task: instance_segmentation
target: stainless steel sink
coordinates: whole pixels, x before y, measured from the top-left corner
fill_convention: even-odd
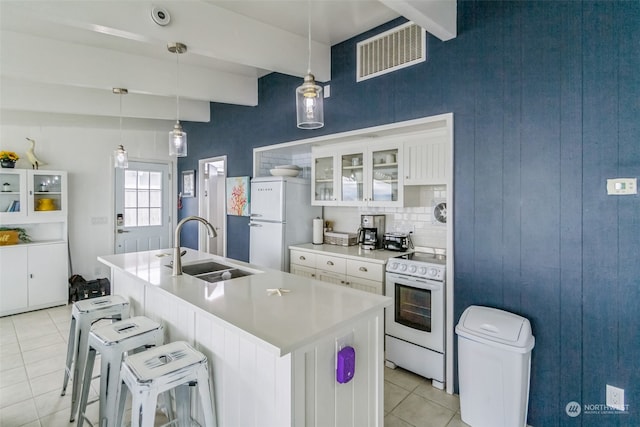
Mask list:
[[[234,268],[228,270],[212,272],[195,276],[200,279],[208,282],[213,283],[225,280],[229,280],[250,275],[253,273],[238,269]]]
[[[203,262],[182,266],[182,270],[183,274],[192,276],[211,283],[252,275],[253,273],[230,266],[212,261],[205,261]],[[171,264],[165,266],[171,268]]]
[[[182,265],[182,273],[188,275],[197,276],[202,274],[215,272],[219,271],[232,269],[233,267],[212,261],[206,261],[204,262],[195,264],[187,265]]]

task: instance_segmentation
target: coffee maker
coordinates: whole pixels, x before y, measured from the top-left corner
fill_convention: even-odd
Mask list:
[[[361,215],[361,223],[358,235],[358,242],[362,249],[368,250],[375,249],[381,249],[384,244],[385,222],[385,215]]]

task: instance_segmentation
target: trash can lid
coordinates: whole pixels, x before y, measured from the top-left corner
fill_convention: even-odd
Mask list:
[[[457,334],[460,336],[495,347],[501,347],[515,352],[524,353],[533,349],[535,342],[531,329],[529,320],[516,314],[494,308],[471,305],[463,313],[455,329]]]

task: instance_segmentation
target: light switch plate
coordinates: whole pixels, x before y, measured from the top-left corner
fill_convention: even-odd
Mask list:
[[[607,179],[607,195],[628,195],[637,194],[637,178],[616,178],[614,179]]]

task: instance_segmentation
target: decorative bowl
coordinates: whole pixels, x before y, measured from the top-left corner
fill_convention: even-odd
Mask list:
[[[270,169],[270,171],[271,175],[276,176],[281,176],[294,177],[298,176],[300,172],[299,170],[289,169],[285,169],[279,168],[281,169],[273,168],[275,169]]]

